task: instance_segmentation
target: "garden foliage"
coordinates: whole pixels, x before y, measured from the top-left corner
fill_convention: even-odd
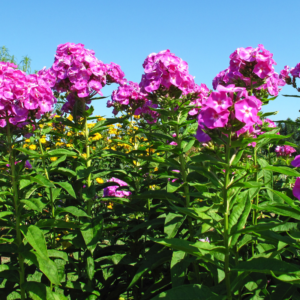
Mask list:
[[[0,289],[1,299],[90,299],[133,299],[137,300],[158,299],[300,299],[300,263],[299,258],[300,222],[300,156],[294,157],[297,145],[291,142],[292,133],[282,131],[268,117],[276,113],[261,113],[262,107],[275,100],[281,88],[286,84],[292,84],[295,88],[300,66],[291,69],[287,67],[278,74],[274,71],[273,54],[260,45],[256,48],[239,48],[230,55],[230,66],[213,79],[213,92],[205,84],[197,85],[189,72],[187,63],[167,50],[150,54],[143,63],[144,73],[139,84],[127,80],[119,65],[114,63],[106,64],[96,58],[95,53],[80,44],[67,43],[58,46],[52,67],[30,75],[21,70],[11,61],[0,62],[0,139],[1,144],[0,209],[1,240]],[[106,106],[113,107],[114,119],[94,114],[93,101],[103,101],[102,90],[107,84],[118,84]],[[57,103],[63,104],[60,111],[52,112]]]

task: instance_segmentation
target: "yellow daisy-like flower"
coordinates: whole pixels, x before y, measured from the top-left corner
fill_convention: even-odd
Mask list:
[[[40,139],[40,141],[43,145],[44,144],[47,142],[45,138],[44,137]]]
[[[132,127],[136,130],[140,129],[136,126]]]
[[[46,149],[47,151],[50,150],[50,147],[47,147]]]
[[[31,144],[29,147],[30,150],[36,150],[37,146],[36,148],[36,145]]]
[[[73,134],[73,133],[69,131],[67,134],[67,136],[72,136]]]
[[[136,161],[133,161],[134,165],[139,166],[140,166],[140,163]]]
[[[113,203],[109,202],[109,205],[106,207],[109,209],[113,209]]]
[[[136,119],[140,119],[140,115],[134,115],[135,120]]]
[[[96,178],[96,182],[100,184],[103,184],[104,182],[105,181],[101,178]]]
[[[88,128],[91,128],[95,126],[95,123],[88,123],[87,127],[88,125]]]
[[[30,143],[30,139],[25,139],[26,144],[27,143]]]
[[[106,119],[106,118],[99,116],[100,117],[96,120],[101,121],[107,120]],[[97,115],[97,117],[98,117],[98,116]]]
[[[158,171],[158,167],[155,167],[154,170],[154,172],[157,172]]]
[[[67,145],[66,143],[66,147],[71,148],[73,147],[73,144],[68,143]]]
[[[44,124],[39,124],[39,127],[42,128],[44,127]]]
[[[23,147],[23,148],[27,148],[28,146],[28,144],[24,144]]]
[[[57,160],[59,158],[55,157],[50,157],[50,160],[53,162]]]
[[[87,157],[87,154],[85,153],[84,152],[81,156],[85,158]]]

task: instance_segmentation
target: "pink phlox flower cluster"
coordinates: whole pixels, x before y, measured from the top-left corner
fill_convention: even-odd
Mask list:
[[[121,83],[124,78],[124,73],[116,63],[106,64],[96,58],[93,50],[86,49],[83,44],[66,43],[58,46],[56,51],[55,60],[50,70],[45,72],[45,76],[49,77],[49,81],[52,81],[53,76],[57,78],[54,87],[56,91],[61,92],[72,91],[80,98],[88,97],[93,92],[102,95],[101,89],[105,84],[113,82]]]
[[[300,199],[300,177],[297,177],[295,183],[294,187],[293,188],[293,194],[299,201]]]
[[[245,88],[239,87],[235,87],[235,85],[230,85],[226,87],[219,85],[216,92],[212,92],[206,101],[203,105],[198,117],[199,126],[197,131],[196,138],[201,142],[208,142],[210,139],[209,135],[204,132],[203,129],[209,129],[222,128],[230,124],[231,121],[237,120],[245,124],[245,126],[237,132],[237,136],[246,132],[253,133],[254,131],[254,125],[262,123],[257,115],[262,106],[262,102],[254,96],[249,96]]]
[[[290,69],[290,74],[294,77],[300,77],[300,63],[298,63],[295,67]]]
[[[282,156],[286,157],[287,156],[291,156],[292,154],[292,153],[296,152],[296,149],[292,147],[287,145],[282,145],[284,146],[277,146],[275,149],[276,155],[278,156]]]
[[[300,155],[297,155],[293,161],[291,163],[292,166],[296,167],[300,167]]]
[[[103,189],[103,196],[106,197],[118,197],[122,198],[124,197],[128,197],[132,194],[130,191],[118,190],[120,186],[121,187],[127,186],[129,185],[125,182],[117,178],[113,177],[110,179],[106,181],[109,182],[114,182],[118,184],[117,186],[109,186]]]
[[[204,84],[199,85],[195,84],[194,92],[197,96],[197,98],[196,99],[191,101],[190,104],[190,105],[195,106],[197,106],[189,111],[189,115],[192,116],[196,115],[199,113],[204,102],[207,100],[209,91],[208,87]]]
[[[117,114],[119,110],[123,110],[131,106],[134,110],[135,109],[140,106],[143,106],[144,104],[147,100],[146,95],[147,97],[147,94],[142,92],[138,84],[131,81],[127,81],[129,82],[123,83],[118,87],[118,89],[113,91],[111,98],[112,99],[107,102],[107,107],[114,107],[114,111],[112,112],[116,115]]]
[[[176,56],[168,50],[164,50],[157,53],[151,53],[145,60],[143,64],[145,74],[142,75],[142,79],[140,85],[143,91],[150,93],[154,92],[161,87],[165,90],[169,90],[171,86],[174,86],[181,90],[183,95],[186,95],[194,92],[195,86],[194,78],[188,73],[188,64],[180,58]]]
[[[56,102],[51,89],[45,81],[37,74],[28,75],[23,71],[16,69],[17,66],[13,64],[5,62],[0,62],[0,114],[1,118],[6,117],[6,112],[9,117],[9,122],[15,125],[21,126],[25,125],[29,116],[35,116],[35,118],[40,118],[44,113],[52,111],[53,106]],[[0,119],[0,127],[4,127],[6,124],[6,119]]]
[[[241,81],[244,82],[244,86],[249,87],[256,84],[258,80],[266,80],[258,89],[267,89],[270,95],[277,96],[280,89],[278,86],[285,86],[285,81],[276,73],[275,73],[273,65],[277,65],[273,58],[273,54],[269,51],[265,49],[263,45],[258,45],[257,48],[248,47],[246,48],[239,48],[230,55],[230,66],[226,69],[218,74],[213,80],[213,88],[216,89],[219,84],[223,85],[234,84]],[[256,75],[257,80],[250,79],[255,75]]]
[[[158,112],[156,111],[151,110],[150,108],[154,108],[154,109],[158,108],[158,105],[151,102],[153,101],[149,100],[145,102],[143,106],[136,109],[134,113],[134,115],[139,115],[143,117],[147,122],[149,124],[153,124],[157,122],[157,120],[159,117],[160,116]]]

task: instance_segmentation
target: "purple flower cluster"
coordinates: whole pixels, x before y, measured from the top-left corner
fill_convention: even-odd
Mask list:
[[[158,105],[153,103],[151,100],[148,100],[140,107],[135,110],[134,115],[139,115],[143,117],[147,122],[148,124],[152,124],[157,122],[157,120],[159,117],[160,116],[158,112],[156,111],[151,110],[151,108],[155,108],[154,109],[158,108]]]
[[[189,115],[191,116],[198,115],[200,111],[202,106],[208,98],[209,90],[205,84],[201,84],[200,86],[198,85],[195,86],[195,88],[194,92],[196,93],[197,97],[196,99],[191,101],[190,104],[191,106],[195,106],[195,108],[194,108],[189,111]]]
[[[142,79],[140,85],[143,91],[150,93],[154,92],[161,88],[165,90],[169,90],[171,86],[174,86],[181,90],[183,95],[186,95],[194,92],[195,86],[194,78],[188,73],[188,64],[180,58],[176,56],[168,50],[162,50],[158,54],[154,53],[150,54],[145,60],[143,64],[145,74],[142,75]]]
[[[112,177],[111,179],[107,180],[107,182],[114,182],[118,184],[119,185],[113,186],[109,186],[103,189],[103,196],[106,197],[118,197],[122,198],[125,197],[129,197],[131,194],[131,192],[129,191],[118,190],[119,187],[127,186],[129,185],[125,182],[117,178]]]
[[[246,48],[239,48],[230,55],[230,66],[226,69],[218,74],[213,80],[213,88],[216,89],[219,84],[223,85],[234,84],[245,87],[249,89],[255,88],[256,89],[266,89],[270,95],[277,96],[279,91],[280,91],[279,86],[285,86],[285,81],[276,73],[275,73],[273,65],[277,65],[273,58],[273,54],[269,51],[265,49],[263,45],[258,45],[257,48],[248,47]]]
[[[226,87],[219,85],[217,88],[217,92],[212,92],[203,105],[198,118],[199,127],[196,136],[200,142],[208,142],[210,139],[209,135],[204,132],[203,129],[211,129],[229,127],[238,121],[244,123],[244,126],[236,134],[239,135],[246,132],[250,133],[254,133],[254,125],[262,123],[257,114],[261,108],[262,102],[254,96],[249,96],[246,88],[240,87],[235,87],[233,84]]]
[[[292,154],[292,153],[296,152],[296,149],[292,147],[287,145],[282,145],[284,146],[277,146],[275,149],[276,154],[278,157],[281,156],[288,157],[286,156],[291,156]]]
[[[119,65],[114,63],[106,64],[96,58],[93,50],[85,49],[83,44],[66,43],[64,44],[58,45],[54,62],[51,68],[47,70],[43,69],[39,74],[53,89],[60,93],[65,92],[72,92],[74,95],[67,98],[68,102],[64,105],[62,110],[66,112],[71,110],[77,97],[82,98],[91,97],[97,93],[102,95],[101,89],[102,89],[104,85],[115,82],[120,84],[124,82],[124,74]]]
[[[44,113],[52,111],[53,106],[56,102],[51,89],[45,80],[40,75],[36,74],[27,75],[24,71],[18,70],[16,65],[6,62],[0,62],[0,127],[6,126],[6,122],[5,118],[7,113],[9,118],[9,122],[15,125],[22,126],[26,120],[30,117],[40,118]]]
[[[107,107],[114,107],[113,113],[116,115],[119,111],[124,110],[125,110],[129,107],[132,108],[133,112],[136,108],[143,106],[147,100],[146,96],[148,95],[146,93],[142,93],[140,88],[138,84],[131,81],[127,82],[122,84],[118,87],[118,89],[113,91],[111,98],[112,99],[107,102]]]

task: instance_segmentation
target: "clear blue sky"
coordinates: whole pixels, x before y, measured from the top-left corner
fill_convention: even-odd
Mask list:
[[[297,23],[299,19],[300,0],[292,0],[285,2],[277,0],[228,1],[218,0],[212,1],[190,0],[183,1],[175,0],[131,0],[127,1],[115,0],[108,1],[98,0],[54,0],[48,1],[27,0],[1,1],[1,23],[0,46],[5,45],[19,62],[24,54],[32,58],[32,70],[38,70],[52,65],[57,45],[65,42],[82,43],[88,48],[95,50],[97,58],[106,63],[113,62],[119,64],[129,80],[139,82],[143,72],[142,63],[148,54],[167,49],[188,62],[190,71],[198,84],[203,83],[212,89],[212,80],[217,73],[228,66],[230,54],[238,47],[256,46],[261,43],[274,54],[274,58],[277,63],[276,69],[277,73],[286,65],[295,66],[300,60],[298,28]],[[291,118],[294,119],[300,116],[300,99],[279,96],[272,104],[263,107],[263,111],[280,111],[272,120]],[[111,109],[107,109],[105,99],[94,104],[97,114],[111,116]],[[295,90],[290,87],[283,87],[282,94],[296,94]],[[116,85],[103,88],[103,94],[109,96]]]

